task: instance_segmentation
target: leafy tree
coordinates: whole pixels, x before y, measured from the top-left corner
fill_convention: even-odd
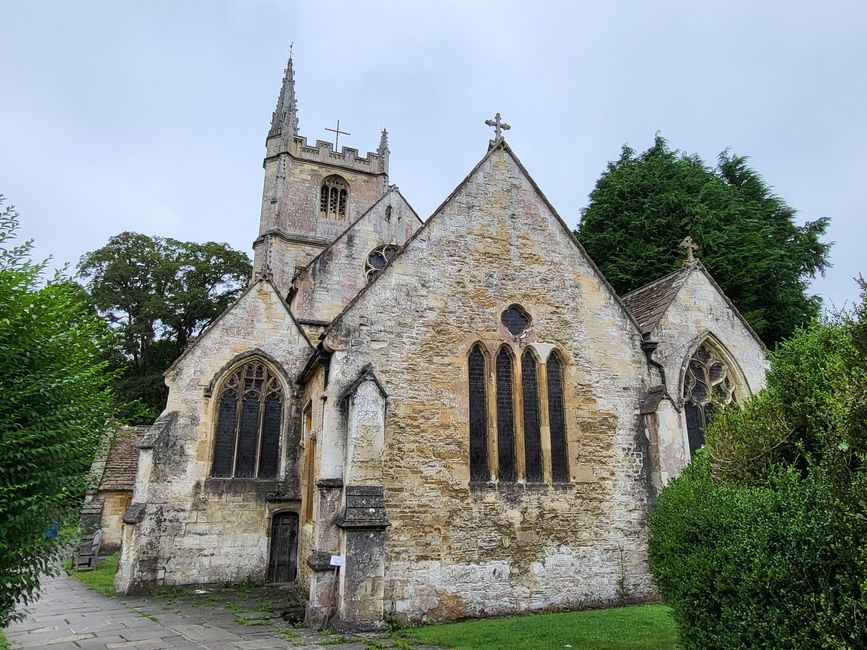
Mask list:
[[[83,281],[97,310],[120,335],[112,360],[113,366],[122,372],[116,390],[125,401],[137,400],[144,408],[130,415],[131,419],[146,422],[152,421],[164,407],[166,395],[162,374],[183,351],[192,339],[237,298],[252,270],[247,254],[232,249],[226,244],[210,242],[202,244],[124,232],[111,238],[106,245],[82,256],[78,268],[78,277]]]
[[[773,353],[767,388],[743,407],[731,406],[718,413],[706,432],[706,444],[691,465],[663,491],[649,521],[651,569],[666,602],[672,606],[687,648],[785,647],[790,648],[867,648],[867,377],[867,296],[862,280],[862,302],[853,316],[799,330]]]
[[[97,447],[113,415],[112,378],[108,372],[104,352],[112,333],[93,311],[80,287],[61,275],[43,283],[44,264],[30,261],[31,241],[15,245],[18,215],[11,205],[0,212],[0,365],[2,369],[0,409],[0,628],[18,616],[12,613],[17,602],[30,602],[37,593],[40,574],[53,570],[67,538],[45,536],[48,527],[76,516],[86,487],[89,469]]]
[[[807,295],[806,280],[827,268],[830,245],[821,241],[829,223],[826,217],[798,226],[794,221],[796,211],[774,194],[758,173],[748,166],[747,158],[722,152],[714,169],[707,166],[699,157],[672,150],[661,136],[656,137],[654,145],[640,155],[625,145],[618,160],[610,163],[591,193],[589,205],[583,211],[576,236],[618,292],[623,294],[679,268],[684,256],[678,245],[688,234],[699,244],[701,260],[751,325],[769,346],[791,335],[798,326],[808,324],[819,313],[820,298]]]

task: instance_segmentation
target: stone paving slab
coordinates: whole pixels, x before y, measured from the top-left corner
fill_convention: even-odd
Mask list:
[[[5,632],[13,649],[28,650],[43,647],[47,650],[270,650],[281,648],[298,648],[304,650],[369,650],[394,647],[433,650],[431,646],[394,641],[384,634],[325,634],[304,628],[296,628],[283,621],[278,613],[298,595],[290,588],[272,585],[255,588],[244,585],[233,588],[170,589],[160,593],[137,597],[108,598],[66,575],[43,579],[43,592],[40,599],[25,609],[27,618],[10,626]]]

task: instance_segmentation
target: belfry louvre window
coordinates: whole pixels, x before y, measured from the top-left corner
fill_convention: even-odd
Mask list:
[[[346,219],[347,210],[349,186],[342,177],[336,175],[332,175],[325,178],[320,188],[319,207],[320,217],[332,219]]]
[[[479,344],[475,344],[468,355],[470,446],[470,477],[472,481],[485,481],[489,480],[487,440],[486,357]]]
[[[282,384],[276,375],[262,361],[248,361],[231,372],[225,380],[218,396],[214,451],[211,475],[215,477],[233,478],[273,478],[277,475],[279,442],[281,428],[283,404]]]

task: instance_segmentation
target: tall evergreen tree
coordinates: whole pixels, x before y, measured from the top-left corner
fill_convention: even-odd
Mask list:
[[[716,168],[709,167],[698,157],[670,149],[664,138],[657,136],[653,146],[640,154],[625,145],[619,159],[610,163],[596,184],[575,234],[593,259],[621,295],[680,267],[684,255],[677,245],[689,234],[700,247],[699,255],[705,266],[769,347],[818,315],[821,299],[807,294],[807,280],[828,267],[829,244],[822,241],[829,221],[824,217],[800,226],[795,223],[796,211],[773,193],[758,173],[747,165],[747,158],[724,152],[719,155]]]

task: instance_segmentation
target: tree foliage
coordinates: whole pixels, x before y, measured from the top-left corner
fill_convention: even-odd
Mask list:
[[[707,428],[705,447],[681,476],[664,489],[650,519],[652,572],[667,603],[672,606],[688,648],[784,647],[789,648],[867,648],[867,377],[867,298],[862,287],[862,302],[855,315],[801,329],[774,352],[767,388],[744,406],[724,408]]]
[[[112,377],[107,371],[104,352],[112,333],[93,311],[80,287],[61,275],[42,283],[44,265],[30,261],[31,242],[15,243],[18,215],[10,205],[0,212],[0,362],[2,387],[0,403],[0,628],[14,618],[13,610],[17,601],[29,602],[37,592],[40,575],[54,568],[65,539],[61,537],[48,538],[45,533],[52,522],[61,523],[76,515],[87,484],[87,476],[95,451],[113,415]]]
[[[106,245],[83,256],[78,266],[78,277],[83,281],[96,309],[119,334],[119,343],[115,346],[112,364],[122,372],[116,390],[125,401],[137,400],[145,408],[133,414],[132,418],[144,423],[152,421],[164,407],[166,395],[162,374],[183,351],[192,339],[236,299],[250,275],[251,265],[248,256],[222,243],[209,242],[202,244],[125,232],[111,238]]]
[[[829,244],[821,242],[829,221],[824,217],[798,227],[794,220],[796,211],[773,193],[758,173],[747,165],[747,158],[724,152],[719,155],[717,167],[710,168],[698,157],[670,149],[663,137],[657,136],[654,145],[640,155],[625,145],[619,159],[610,163],[592,192],[575,235],[621,296],[680,267],[685,253],[677,246],[688,234],[698,243],[702,262],[766,344],[771,345],[793,333],[796,328],[817,317],[821,300],[807,294],[806,280],[828,267]]]

